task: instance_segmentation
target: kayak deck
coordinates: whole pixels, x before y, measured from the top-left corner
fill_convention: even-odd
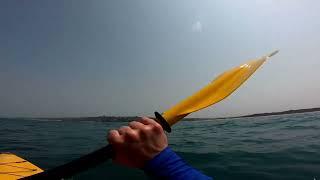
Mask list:
[[[0,179],[7,180],[14,180],[33,175],[38,173],[43,172],[43,170],[29,162],[11,153],[1,153],[0,151]]]

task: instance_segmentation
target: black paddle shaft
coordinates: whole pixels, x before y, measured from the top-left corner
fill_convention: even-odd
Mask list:
[[[63,178],[67,178],[72,176],[75,174],[85,171],[90,168],[94,167],[112,158],[114,154],[114,152],[111,145],[110,144],[106,146],[97,150],[72,161],[63,165],[48,170],[38,174],[23,178],[20,180],[44,180],[42,179],[51,180],[59,180]],[[155,119],[167,132],[171,132],[171,130],[170,126],[164,118],[162,117],[160,113],[156,112],[155,113],[156,119]]]
[[[109,159],[111,159],[114,153],[111,145],[110,144],[93,152],[89,154],[83,156],[68,163],[43,172],[38,174],[33,175],[28,177],[22,178],[22,180],[42,180],[46,179],[51,180],[59,180],[63,178],[67,178],[72,176],[73,175],[86,170],[92,167],[94,167],[108,160]]]

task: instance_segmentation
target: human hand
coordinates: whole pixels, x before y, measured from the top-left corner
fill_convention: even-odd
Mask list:
[[[113,130],[109,131],[108,138],[109,143],[111,144],[115,152],[115,155],[113,159],[114,162],[123,165],[130,167],[138,168],[142,168],[146,162],[150,160],[158,154],[168,146],[167,136],[165,134],[160,124],[155,121],[147,117],[143,117],[135,121],[133,121],[128,124],[130,126],[123,126],[117,130]]]

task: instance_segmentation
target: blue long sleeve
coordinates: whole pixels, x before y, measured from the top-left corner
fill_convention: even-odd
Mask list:
[[[182,180],[195,180],[193,179],[202,180],[208,180],[208,179],[212,180],[212,178],[207,176],[203,174],[197,170],[191,167],[180,157],[175,153],[168,147],[167,148],[163,150],[163,151],[148,162],[147,163],[143,169],[147,174],[153,178],[157,179]]]

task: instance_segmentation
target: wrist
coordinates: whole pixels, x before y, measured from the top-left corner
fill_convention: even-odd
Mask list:
[[[174,162],[182,160],[168,145],[167,147],[163,149],[160,153],[154,156],[151,160],[147,161],[143,169],[147,174],[151,174],[159,176],[158,175],[158,173],[163,172],[167,172],[166,168],[167,169],[171,169],[170,164],[172,164],[172,162]],[[163,176],[162,174],[161,176]]]

